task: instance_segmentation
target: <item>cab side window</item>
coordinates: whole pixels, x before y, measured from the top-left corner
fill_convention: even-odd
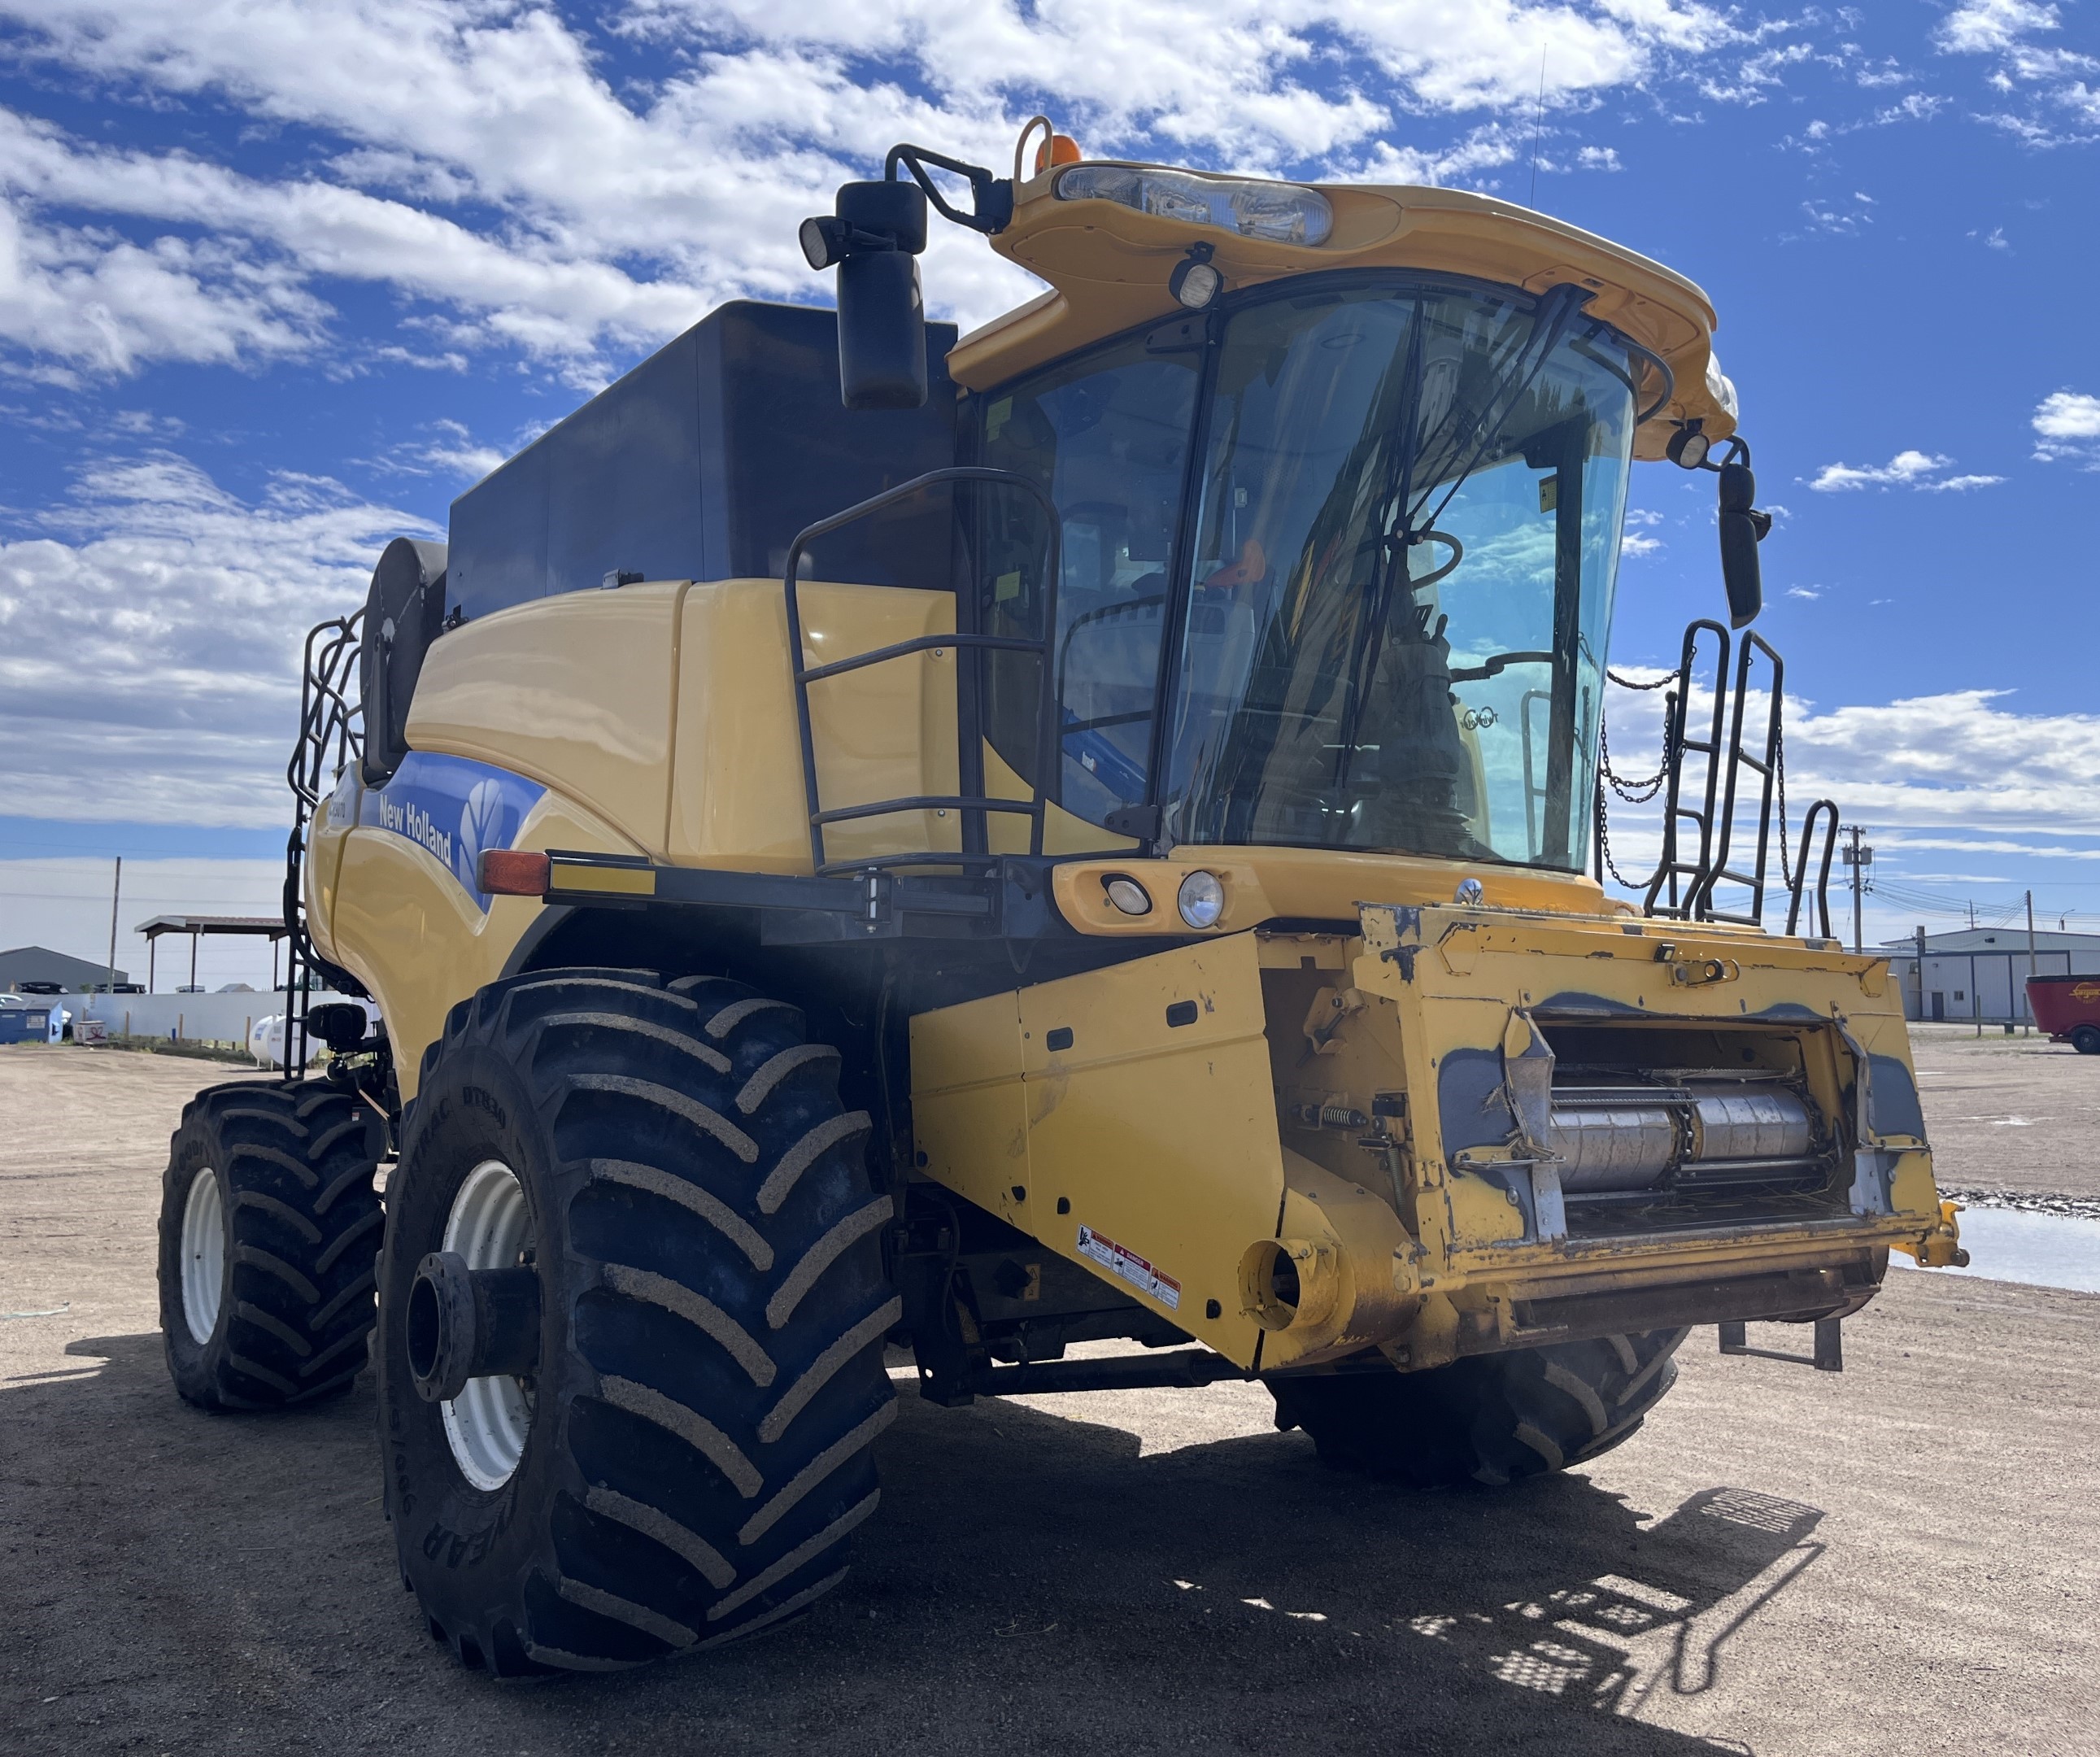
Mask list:
[[[1061,760],[1048,792],[1065,809],[1098,824],[1111,810],[1142,800],[1154,718],[1161,642],[1202,357],[1189,324],[1180,322],[973,398],[975,462],[1025,475],[1043,485],[1061,513],[1062,546],[1050,667],[1057,704]],[[985,492],[977,497],[980,627],[990,633],[1039,638],[1046,603],[1040,509],[1017,492]],[[1039,666],[1028,656],[998,654],[986,662],[986,726],[995,751],[1026,783],[1035,784]]]

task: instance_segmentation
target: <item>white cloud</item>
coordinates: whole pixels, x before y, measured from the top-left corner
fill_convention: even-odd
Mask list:
[[[333,482],[280,473],[254,502],[240,501],[180,456],[159,452],[89,468],[69,503],[42,520],[51,534],[0,544],[0,814],[46,817],[267,826],[285,820],[281,775],[298,719],[299,644],[310,625],[361,605],[377,550],[389,536],[429,529],[397,510],[364,502]]]
[[[2037,460],[2046,462],[2066,459],[2083,460],[2089,469],[2100,468],[2100,395],[2061,390],[2050,394],[2038,405],[2030,422],[2037,437],[2033,455]]]
[[[145,358],[219,364],[300,353],[310,347],[329,309],[280,264],[259,259],[237,243],[164,236],[143,247],[109,231],[41,223],[33,217],[0,205],[0,334],[33,355],[32,375],[71,382],[75,365],[95,373],[126,373]]]
[[[1807,602],[1818,601],[1825,593],[1821,586],[1802,587],[1792,586],[1785,589],[1785,596]]]
[[[1948,477],[1939,475],[1953,461],[1949,457],[1906,448],[1883,466],[1855,466],[1840,462],[1826,465],[1807,485],[1813,491],[1826,492],[1860,491],[1867,488],[1907,487],[1927,492],[1964,492],[2001,483],[2005,479],[1997,475],[1968,475]]]
[[[1577,163],[1584,169],[1618,173],[1624,168],[1615,149],[1586,146],[1580,148],[1576,156]]]
[[[1762,104],[1771,90],[1781,85],[1784,68],[1809,60],[1815,53],[1813,45],[1807,42],[1797,42],[1762,50],[1745,60],[1730,74],[1702,79],[1698,88],[1705,96],[1717,102],[1746,104]]]
[[[199,6],[192,0],[10,0],[13,53],[156,104],[208,100],[314,142],[280,175],[247,175],[194,150],[116,150],[0,111],[0,333],[47,372],[126,373],[151,360],[255,362],[331,347],[330,282],[375,282],[394,291],[437,343],[382,356],[455,369],[473,349],[503,347],[553,361],[579,383],[734,295],[823,299],[829,290],[801,263],[794,226],[900,137],[921,139],[996,166],[1044,93],[1090,148],[1183,154],[1200,163],[1445,181],[1485,173],[1518,156],[1493,112],[1530,110],[1544,54],[1547,103],[1570,108],[1742,38],[1720,11],[1692,0],[1508,1],[1455,10],[1432,0],[1071,0],[1056,7],[932,0],[633,0],[586,25],[527,0],[266,0]],[[964,238],[943,231],[930,250],[927,281],[937,309],[972,323],[1025,298],[1034,283]],[[659,58],[660,73],[611,85],[591,30],[625,33]],[[1489,117],[1444,148],[1394,137],[1470,111]]]
[[[2059,23],[2055,6],[2032,4],[2030,0],[1964,0],[1946,16],[1934,34],[1936,45],[1943,53],[1972,54],[2002,53],[2031,32],[2057,29]]]
[[[1935,32],[1935,43],[1942,53],[1993,56],[1997,62],[1987,82],[2005,96],[2027,99],[2026,114],[1998,113],[1979,117],[2031,147],[2048,148],[2089,142],[2100,135],[2100,97],[2085,81],[2100,69],[2100,59],[2071,49],[2039,46],[2031,38],[2062,29],[2058,7],[2025,0],[1961,0]]]

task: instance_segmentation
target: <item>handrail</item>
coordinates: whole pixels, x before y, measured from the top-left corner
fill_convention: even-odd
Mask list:
[[[1648,916],[1691,918],[1711,872],[1714,814],[1723,753],[1723,735],[1728,694],[1728,664],[1733,643],[1730,631],[1717,621],[1702,618],[1689,623],[1683,635],[1677,686],[1665,697],[1665,757],[1668,778],[1664,803],[1661,856],[1643,897],[1643,911]],[[1705,738],[1693,737],[1689,730],[1690,698],[1701,633],[1710,631],[1717,641],[1712,720]],[[1683,806],[1683,768],[1687,753],[1700,754],[1707,761],[1703,804],[1696,810]],[[1686,819],[1698,828],[1698,850],[1695,859],[1687,863],[1679,852],[1679,824]],[[1666,885],[1669,902],[1661,900]]]
[[[824,824],[922,809],[957,809],[964,830],[963,851],[933,850],[906,858],[912,863],[969,864],[989,859],[970,843],[988,844],[986,817],[994,811],[1030,816],[1030,853],[1042,853],[1047,801],[1060,759],[1052,650],[1056,633],[1056,604],[1061,566],[1061,519],[1054,499],[1041,484],[1017,472],[981,466],[955,466],[927,472],[810,525],[798,532],[786,553],[783,577],[788,638],[810,832],[812,870],[818,875],[868,867],[868,859],[833,863],[826,859]],[[810,545],[831,532],[937,486],[964,482],[1019,488],[1035,497],[1048,518],[1042,638],[990,635],[965,626],[964,594],[951,579],[948,588],[957,598],[956,631],[952,635],[919,637],[814,667],[804,664],[799,594],[801,562]],[[960,650],[1019,651],[1035,658],[1039,674],[1037,775],[1030,800],[1025,802],[960,790],[953,796],[919,796],[826,810],[820,799],[810,695],[810,684],[921,651],[957,647],[958,778],[967,780],[983,735],[973,673],[959,660]],[[899,857],[881,857],[880,864],[898,864]],[[967,602],[974,620],[974,592]]]
[[[1838,809],[1833,801],[1824,797],[1812,803],[1802,824],[1800,852],[1794,872],[1789,878],[1790,900],[1785,932],[1789,936],[1794,935],[1803,900],[1803,890],[1814,825],[1819,814],[1827,814],[1828,820],[1815,893],[1817,917],[1820,921],[1820,938],[1832,938],[1828,893],[1829,876],[1837,845],[1839,825]]]
[[[1743,635],[1734,682],[1735,699],[1725,762],[1726,782],[1711,868],[1690,899],[1692,918],[1757,925],[1762,921],[1774,789],[1779,764],[1784,662],[1776,649],[1753,630]],[[1734,870],[1727,863],[1733,837],[1739,774],[1747,767],[1760,779],[1755,865],[1748,872]],[[1762,757],[1751,755],[1743,748],[1744,717],[1748,700],[1750,665],[1760,650],[1770,662],[1771,672]],[[1722,882],[1745,885],[1751,891],[1749,910],[1734,912],[1715,908],[1713,891]]]
[[[293,822],[288,837],[282,911],[286,934],[283,1072],[289,1080],[303,1076],[307,1058],[306,1009],[314,956],[304,921],[302,884],[306,830],[336,771],[361,759],[363,702],[351,700],[350,691],[361,656],[363,608],[347,616],[324,621],[309,631],[303,647],[299,729],[287,765],[286,777],[293,797]]]

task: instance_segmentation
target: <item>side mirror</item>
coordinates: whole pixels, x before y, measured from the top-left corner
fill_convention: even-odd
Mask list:
[[[1752,623],[1761,612],[1762,600],[1760,561],[1758,545],[1771,528],[1771,515],[1754,508],[1755,480],[1748,461],[1748,448],[1737,440],[1732,443],[1731,461],[1718,466],[1718,526],[1722,571],[1733,626],[1738,629]]]
[[[923,406],[929,393],[923,302],[916,258],[926,246],[927,198],[916,183],[871,180],[844,184],[837,192],[835,217],[807,219],[800,229],[802,248],[813,268],[838,267],[837,308],[841,395],[846,408],[856,410],[915,408]]]

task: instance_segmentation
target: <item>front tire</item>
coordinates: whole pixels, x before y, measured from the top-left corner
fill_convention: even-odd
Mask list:
[[[1630,1437],[1676,1380],[1674,1353],[1688,1332],[1674,1328],[1473,1357],[1411,1374],[1383,1370],[1310,1375],[1271,1381],[1278,1428],[1303,1428],[1315,1441],[1322,1463],[1421,1489],[1449,1488],[1471,1483],[1500,1486],[1593,1459]]]
[[[2077,1053],[2088,1055],[2100,1055],[2100,1026],[2080,1025],[2070,1034],[2070,1041]]]
[[[159,1296],[166,1360],[177,1392],[192,1404],[217,1410],[282,1408],[325,1398],[345,1390],[367,1362],[367,1340],[375,1322],[375,1266],[384,1221],[373,1181],[384,1131],[371,1106],[329,1084],[252,1081],[206,1089],[188,1103],[172,1139],[160,1218]]]
[[[839,1105],[836,1050],[805,1041],[799,1012],[730,982],[612,970],[555,970],[506,979],[455,1009],[425,1066],[393,1198],[381,1288],[380,1398],[388,1503],[404,1580],[417,1594],[433,1636],[496,1673],[620,1668],[732,1640],[796,1615],[843,1577],[849,1534],[875,1509],[877,1492],[871,1443],[896,1413],[880,1349],[902,1311],[882,1273],[879,1235],[891,1205],[871,1190],[861,1151],[869,1119]],[[504,1387],[523,1419],[514,1455],[463,1449],[456,1419],[483,1379],[449,1405],[424,1401],[408,1367],[406,1309],[419,1262],[465,1235],[457,1223],[477,1180],[501,1193],[492,1166],[514,1179],[520,1204],[508,1261],[469,1261],[480,1269],[529,1265],[540,1278],[538,1367]]]

